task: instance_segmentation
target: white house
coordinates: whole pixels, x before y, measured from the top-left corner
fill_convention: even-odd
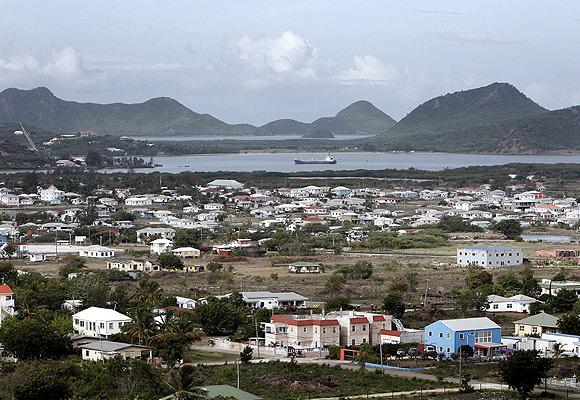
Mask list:
[[[92,246],[82,247],[79,250],[79,257],[96,258],[110,258],[115,256],[116,250],[111,248],[106,247],[97,245],[90,245]]]
[[[176,296],[176,302],[178,307],[185,309],[195,309],[197,304],[197,301],[193,299],[188,298],[179,296]]]
[[[485,246],[480,245],[457,249],[457,264],[463,266],[475,265],[489,268],[505,266],[520,266],[523,262],[523,250],[519,248],[504,246]]]
[[[221,179],[217,179],[213,181],[212,181],[207,184],[207,186],[211,188],[226,189],[234,189],[238,190],[243,188],[243,184],[235,180]]]
[[[207,203],[209,204],[204,204],[204,210],[209,211],[220,211],[224,209],[224,205],[220,203]]]
[[[114,269],[126,272],[132,272],[136,271],[141,272],[151,272],[159,270],[159,266],[148,261],[131,260],[129,261],[113,261],[107,262],[107,269]]]
[[[132,322],[131,318],[114,310],[110,309],[95,307],[90,307],[73,315],[73,329],[80,335],[98,337],[107,337],[121,332],[123,326],[128,323]]]
[[[53,184],[46,189],[41,189],[39,193],[40,195],[40,199],[45,202],[52,202],[56,200],[60,200],[64,193],[64,191],[57,189]]]
[[[3,193],[5,194],[0,195],[0,205],[12,207],[16,206],[17,207],[20,203],[20,199],[17,195],[8,193]]]
[[[155,240],[150,243],[150,251],[152,254],[159,255],[170,250],[173,246],[173,242],[168,239],[160,238]]]
[[[142,243],[143,242],[142,238],[146,238],[157,237],[163,238],[171,240],[175,237],[175,230],[171,228],[159,227],[149,227],[141,229],[136,231],[137,235],[137,243]]]
[[[91,361],[101,361],[116,357],[119,357],[126,360],[129,359],[138,359],[147,360],[152,358],[152,348],[147,346],[104,340],[94,340],[90,342],[80,345],[82,360]]]
[[[133,196],[126,198],[124,202],[126,206],[142,206],[151,205],[152,201],[151,197],[145,196]]]
[[[488,299],[488,306],[486,310],[488,312],[508,312],[525,313],[529,313],[530,305],[539,301],[531,297],[523,295],[515,295],[507,298],[502,296],[496,295],[489,295],[487,299]]]
[[[6,317],[15,315],[15,311],[14,309],[15,305],[14,300],[14,294],[12,290],[9,285],[5,284],[0,284],[0,325],[2,324],[2,320]]]

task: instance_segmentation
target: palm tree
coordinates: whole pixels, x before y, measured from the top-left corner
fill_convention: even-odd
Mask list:
[[[131,298],[140,304],[154,305],[158,303],[161,298],[163,291],[159,284],[148,277],[146,277],[140,281],[136,292]]]
[[[150,344],[153,338],[156,336],[158,328],[153,314],[149,308],[142,307],[138,307],[131,310],[130,315],[133,321],[123,326],[123,331],[131,341],[137,340],[138,344]]]
[[[171,388],[173,392],[174,400],[185,400],[204,399],[206,398],[201,390],[195,386],[191,368],[187,367],[183,367],[173,371],[170,373],[169,380],[165,380],[164,383]]]
[[[196,327],[191,317],[183,313],[174,314],[168,313],[164,316],[163,323],[159,325],[159,332],[155,338],[156,345],[162,355],[163,359],[172,367],[177,361],[183,358],[185,352],[194,341],[200,340],[201,336],[200,332],[195,330]]]

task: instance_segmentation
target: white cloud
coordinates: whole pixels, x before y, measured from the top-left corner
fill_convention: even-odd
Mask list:
[[[106,77],[103,73],[97,70],[85,68],[83,54],[79,51],[69,46],[60,49],[52,50],[49,57],[43,60],[32,54],[24,52],[14,53],[5,57],[0,56],[0,83],[7,85],[43,85],[53,83],[52,82],[76,85],[80,84],[83,85],[104,81]]]
[[[399,73],[396,67],[385,63],[380,59],[372,55],[368,55],[364,56],[355,56],[353,66],[349,69],[343,71],[337,76],[338,80],[346,84],[365,83],[383,85],[387,85],[395,81],[398,77]]]
[[[258,86],[278,82],[312,80],[317,79],[321,70],[328,66],[329,62],[320,58],[318,48],[307,39],[291,31],[286,31],[275,37],[255,38],[247,36],[225,42],[225,47],[232,53],[239,64],[246,69],[246,75],[252,75],[245,79],[245,86]]]

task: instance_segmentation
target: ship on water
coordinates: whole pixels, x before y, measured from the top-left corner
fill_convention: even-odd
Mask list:
[[[313,159],[309,160],[296,159],[294,160],[295,164],[301,164],[299,165],[308,164],[337,164],[337,160],[329,154],[322,160],[317,160]]]

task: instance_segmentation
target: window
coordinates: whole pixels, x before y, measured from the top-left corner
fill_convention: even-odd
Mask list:
[[[512,309],[513,305],[512,303],[508,303],[507,305],[507,309]]]
[[[524,325],[519,325],[518,327],[518,331],[522,332],[523,330],[524,332]]]
[[[323,328],[322,331],[323,334],[326,334],[326,328]]]
[[[333,327],[332,332],[335,333],[336,333],[336,327]]]
[[[533,334],[537,334],[538,332],[538,328],[537,326],[533,326],[532,328],[532,332]]]
[[[433,336],[433,332],[431,331],[429,331],[428,334],[429,337],[432,337]]]
[[[99,324],[99,328],[102,329],[106,328],[105,327],[105,323],[103,322],[102,322]]]
[[[351,330],[353,331],[351,332],[355,332],[356,330],[356,326],[353,325]]]
[[[475,343],[480,343],[491,342],[492,340],[492,335],[491,331],[481,331],[476,333]]]
[[[366,331],[366,327],[367,329],[366,325],[363,325],[362,328],[363,331]]]
[[[451,334],[449,333],[447,333],[447,339],[450,339],[451,338]]]
[[[114,326],[114,322],[113,324],[112,322],[108,324],[108,329],[111,330],[112,330]]]
[[[307,332],[307,327],[304,327],[303,330],[303,332]]]
[[[465,334],[461,333],[460,332],[459,337],[462,341],[464,339],[464,335]]]
[[[79,324],[79,320],[78,319],[74,319],[74,325],[78,325]]]
[[[443,334],[441,331],[439,334],[440,339],[441,338],[443,338]]]
[[[498,304],[494,304],[493,307],[493,309],[498,309]]]
[[[451,350],[448,346],[447,351],[448,354],[449,352],[450,354]]]
[[[85,356],[87,356],[88,358],[89,354],[89,350],[85,350]]]
[[[80,321],[80,327],[84,327],[85,326],[84,321]]]

